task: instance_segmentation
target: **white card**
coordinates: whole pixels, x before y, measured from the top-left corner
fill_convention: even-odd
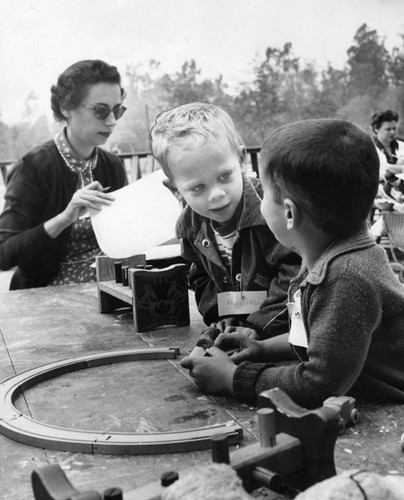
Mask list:
[[[299,289],[294,295],[294,301],[287,304],[288,309],[291,323],[289,335],[288,339],[290,344],[306,348],[308,347],[307,336],[301,312],[301,292]]]
[[[126,258],[138,254],[146,253],[149,249],[166,242],[175,237],[175,224],[182,210],[182,206],[172,193],[161,183],[165,177],[164,172],[160,169],[112,193],[115,198],[111,205],[103,207],[101,211],[91,211],[91,221],[99,246],[104,253],[111,258]]]
[[[218,306],[219,316],[249,314],[258,310],[267,297],[267,291],[238,291],[236,292],[226,292],[218,293]]]

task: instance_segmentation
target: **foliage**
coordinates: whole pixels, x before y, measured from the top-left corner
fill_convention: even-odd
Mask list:
[[[371,97],[377,99],[389,86],[389,68],[391,65],[391,56],[379,38],[375,30],[369,30],[366,24],[363,24],[358,30],[354,38],[355,44],[348,49],[348,59],[347,63],[349,68],[348,83],[349,93],[351,97],[356,97],[362,95],[364,90]]]
[[[235,121],[247,146],[253,147],[260,146],[265,136],[273,129],[287,122],[303,119],[323,117],[338,117],[354,121],[369,131],[370,117],[375,111],[390,108],[404,115],[404,32],[401,36],[401,46],[388,51],[376,31],[364,24],[359,27],[353,38],[353,43],[347,50],[347,60],[343,68],[337,69],[330,65],[320,73],[313,63],[303,65],[293,52],[292,43],[286,43],[282,48],[268,47],[262,59],[255,60],[252,66],[253,74],[252,81],[240,82],[237,90],[231,92],[221,75],[213,79],[203,78],[202,71],[193,59],[184,62],[179,71],[173,74],[162,73],[159,61],[151,60],[146,66],[129,64],[123,76],[126,90],[125,104],[128,109],[107,146],[111,149],[124,152],[148,151],[148,132],[157,114],[164,110],[181,104],[195,101],[212,102],[225,108]],[[23,122],[8,126],[0,120],[0,159],[17,158],[36,145],[52,137],[56,127],[44,115],[36,119],[36,96],[31,93],[27,97]],[[404,137],[404,128],[400,133]]]

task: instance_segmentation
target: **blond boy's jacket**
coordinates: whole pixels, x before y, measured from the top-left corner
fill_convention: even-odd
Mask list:
[[[219,320],[217,301],[217,292],[239,291],[241,286],[246,291],[265,290],[269,295],[258,311],[246,316],[238,317],[242,322],[256,329],[262,338],[268,338],[288,331],[287,294],[290,279],[296,276],[300,267],[300,256],[280,245],[268,227],[259,210],[263,193],[259,179],[243,176],[243,206],[238,223],[238,234],[233,247],[231,271],[227,270],[220,258],[210,220],[194,212],[189,206],[185,207],[177,222],[176,233],[182,244],[182,256],[191,263],[190,272],[190,285],[194,291],[199,311],[203,316],[204,322],[208,325]]]

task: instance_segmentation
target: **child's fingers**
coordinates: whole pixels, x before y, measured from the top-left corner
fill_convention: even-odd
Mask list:
[[[213,345],[218,348],[223,349],[223,348],[236,347],[239,343],[235,338],[233,334],[229,333],[220,333],[216,339]]]
[[[222,350],[214,346],[213,346],[206,350],[207,355],[212,356],[223,356],[224,354]]]
[[[233,326],[226,326],[224,330],[222,330],[226,333],[236,332],[237,331],[237,327]]]
[[[194,364],[194,360],[189,355],[181,360],[180,365],[184,368],[188,369],[192,369]]]
[[[260,337],[257,331],[256,331],[252,329],[251,328],[251,332],[248,336],[248,339],[251,340],[259,340],[260,338]]]
[[[236,364],[240,364],[240,363],[249,359],[249,351],[248,349],[244,349],[242,350],[237,352],[231,355],[230,354],[230,359]]]
[[[214,343],[214,346],[220,348],[218,349],[227,350],[232,349],[239,348],[244,338],[243,336],[237,333],[227,332],[227,331],[220,334]]]
[[[220,332],[223,332],[227,326],[225,321],[223,320],[221,320],[214,324],[212,322],[211,326],[213,326],[220,330]]]

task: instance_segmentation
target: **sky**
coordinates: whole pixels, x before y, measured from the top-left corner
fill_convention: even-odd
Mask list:
[[[21,121],[27,97],[32,91],[37,97],[38,113],[51,116],[49,102],[50,87],[69,65],[81,59],[99,58],[117,66],[123,75],[127,64],[142,65],[146,70],[149,60],[154,59],[160,62],[162,71],[172,73],[179,71],[184,61],[194,58],[204,78],[214,78],[220,75],[232,87],[251,78],[251,71],[254,59],[263,60],[266,47],[281,47],[288,42],[292,43],[294,53],[303,63],[315,62],[318,68],[326,67],[328,61],[336,68],[342,68],[347,59],[346,51],[353,44],[355,32],[365,22],[370,29],[375,29],[385,41],[386,49],[402,45],[402,39],[397,35],[404,32],[404,0],[0,0],[0,120],[9,124]]]

